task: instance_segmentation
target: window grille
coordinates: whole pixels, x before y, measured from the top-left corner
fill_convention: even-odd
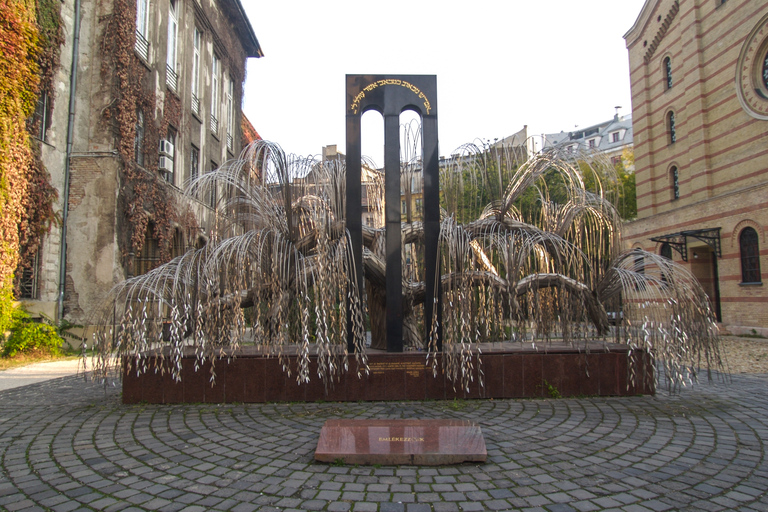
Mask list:
[[[761,277],[759,255],[759,242],[756,230],[750,227],[743,229],[739,236],[740,255],[742,274],[742,283],[758,283],[762,282]]]
[[[166,83],[173,91],[177,91],[178,80],[178,76],[176,72],[167,64]]]
[[[670,111],[667,115],[668,123],[669,143],[673,145],[676,141],[676,135],[675,116],[674,112]]]
[[[20,280],[20,298],[34,300],[38,298],[38,282],[39,254],[39,249],[34,254],[31,266],[22,270],[22,274]]]
[[[679,199],[680,195],[679,186],[679,174],[677,166],[673,166],[670,171],[671,183],[672,187],[673,199],[675,200]]]
[[[145,37],[141,33],[137,31],[136,34],[136,38],[135,49],[139,56],[148,62],[148,57],[149,43]]]
[[[673,85],[671,61],[670,57],[666,57],[664,60],[664,67],[666,86],[667,89],[671,89]]]

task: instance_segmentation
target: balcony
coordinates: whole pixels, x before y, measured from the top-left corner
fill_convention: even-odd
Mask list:
[[[145,37],[141,33],[137,31],[136,34],[136,38],[135,49],[138,55],[146,61],[148,61],[148,55],[149,43]]]
[[[212,114],[210,117],[210,126],[211,132],[215,135],[219,134],[218,133],[218,119]]]
[[[199,116],[200,114],[200,101],[198,97],[193,93],[192,96],[192,101],[191,105],[192,111],[195,114]]]
[[[166,83],[173,92],[177,91],[178,80],[178,76],[176,72],[168,65],[166,67]]]
[[[233,149],[233,137],[231,133],[227,133],[226,138],[226,140],[227,148],[232,151]]]

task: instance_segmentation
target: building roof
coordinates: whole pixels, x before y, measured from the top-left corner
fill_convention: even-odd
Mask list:
[[[250,22],[243,8],[240,0],[219,0],[221,4],[227,8],[227,10],[236,22],[235,26],[241,38],[247,57],[258,58],[265,56],[263,52]]]
[[[256,140],[261,140],[262,138],[258,133],[252,124],[245,115],[243,112],[241,119],[242,133],[242,146],[244,147],[249,144]]]
[[[591,149],[603,152],[612,152],[633,144],[632,115],[621,116],[617,114],[610,120],[582,129],[569,132],[563,132],[543,135],[543,149],[557,145],[572,146],[576,149]],[[590,147],[590,141],[594,141],[594,145]],[[618,139],[614,141],[614,133]]]

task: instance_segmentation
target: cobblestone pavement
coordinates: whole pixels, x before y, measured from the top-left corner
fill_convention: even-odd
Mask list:
[[[68,377],[0,393],[0,510],[19,510],[226,510],[433,511],[516,510],[563,511],[620,510],[630,512],[676,510],[768,510],[768,467],[765,444],[768,440],[768,375],[736,375],[730,384],[702,384],[673,397],[663,393],[653,397],[386,403],[225,405],[125,406],[119,403],[119,391]],[[477,421],[483,429],[489,454],[488,463],[440,467],[359,467],[316,463],[312,460],[320,428],[327,418],[463,418]]]

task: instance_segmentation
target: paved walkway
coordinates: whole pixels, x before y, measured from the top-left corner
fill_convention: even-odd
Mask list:
[[[82,362],[78,359],[71,359],[69,360],[61,360],[37,363],[21,367],[0,371],[0,391],[47,381],[48,380],[77,374],[78,370],[82,368]]]
[[[541,400],[511,400],[404,403],[124,406],[119,403],[119,388],[105,388],[73,376],[0,392],[0,510],[21,510],[232,510],[426,511],[509,510],[567,511],[618,510],[630,512],[676,510],[768,510],[768,375],[745,375],[733,377],[732,384],[703,384],[675,396]],[[440,467],[362,467],[329,465],[312,462],[320,427],[327,418],[467,418],[481,423],[490,456],[487,463]]]

